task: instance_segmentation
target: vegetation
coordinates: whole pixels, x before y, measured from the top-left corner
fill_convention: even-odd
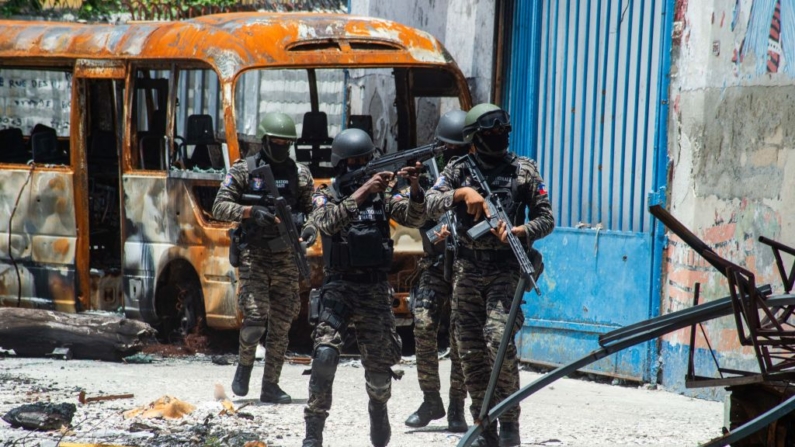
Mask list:
[[[179,0],[175,1],[165,0],[83,0],[78,8],[73,7],[77,2],[65,0],[8,0],[0,3],[0,16],[6,17],[15,16],[27,16],[58,15],[66,13],[74,13],[78,19],[89,21],[106,21],[114,14],[129,12],[134,19],[157,20],[172,20],[191,17],[210,13],[226,11],[240,6],[236,0]]]

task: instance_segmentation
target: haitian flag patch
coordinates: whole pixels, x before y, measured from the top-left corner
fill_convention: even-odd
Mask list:
[[[548,193],[548,192],[545,187],[544,183],[539,183],[538,188],[538,194],[543,195],[547,195]]]

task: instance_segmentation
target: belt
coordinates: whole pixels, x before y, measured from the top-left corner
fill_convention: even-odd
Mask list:
[[[485,262],[513,261],[514,257],[512,252],[510,250],[500,249],[496,249],[476,250],[464,247],[458,247],[458,257],[472,261]]]
[[[378,272],[353,273],[349,274],[342,273],[340,274],[331,274],[326,279],[326,283],[334,281],[347,281],[357,283],[366,283],[371,284],[386,281],[387,279],[387,273],[378,271]]]

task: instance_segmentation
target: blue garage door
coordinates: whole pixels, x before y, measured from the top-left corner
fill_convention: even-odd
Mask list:
[[[516,152],[537,159],[552,202],[558,228],[551,235],[536,244],[545,256],[546,269],[540,285],[544,295],[527,294],[524,308],[526,323],[518,339],[522,360],[551,365],[568,363],[597,348],[598,334],[659,314],[659,280],[662,232],[647,212],[649,201],[665,195],[667,93],[673,0],[556,0],[516,1],[513,7],[513,35],[510,43],[505,103],[513,116],[512,146]],[[639,380],[652,380],[655,376],[656,344],[650,342],[594,363],[590,371]]]

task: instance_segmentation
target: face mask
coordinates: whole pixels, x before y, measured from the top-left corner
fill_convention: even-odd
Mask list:
[[[265,142],[265,150],[266,154],[273,162],[277,163],[281,163],[287,160],[289,156],[290,148],[293,143],[281,144],[276,144],[269,140]]]
[[[509,144],[509,135],[506,131],[505,133],[488,135],[475,135],[474,142],[477,150],[480,155],[490,158],[502,158],[507,151]]]

